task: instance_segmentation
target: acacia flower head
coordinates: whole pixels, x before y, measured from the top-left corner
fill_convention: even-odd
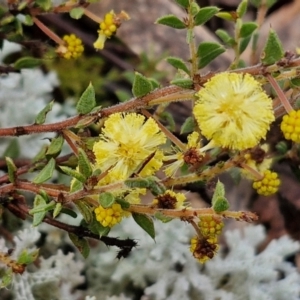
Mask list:
[[[124,212],[122,209],[120,204],[116,203],[114,203],[111,207],[107,208],[102,207],[101,205],[94,209],[97,221],[101,223],[104,227],[112,227],[117,224],[121,222],[123,215],[124,217]]]
[[[143,172],[148,175],[152,175],[156,171],[162,166],[162,155],[152,155],[157,151],[159,154],[160,152],[158,147],[166,142],[166,137],[160,130],[153,118],[150,118],[145,121],[145,117],[135,113],[130,113],[124,114],[120,113],[116,113],[109,116],[105,122],[100,136],[100,140],[93,145],[93,150],[95,157],[97,167],[104,171],[108,170],[108,177],[110,177],[110,182],[127,179],[131,175],[138,170],[140,166],[144,163],[147,158],[152,157],[143,167]]]
[[[59,46],[56,51],[59,55],[66,59],[77,58],[81,56],[84,50],[84,47],[81,40],[73,34],[69,35],[65,35],[63,38],[64,43],[65,41],[65,45],[59,45]]]
[[[261,180],[257,180],[253,182],[253,187],[257,192],[257,193],[261,195],[268,196],[273,194],[277,192],[281,182],[279,178],[278,179],[278,174],[269,170],[268,170],[264,172],[263,177]]]
[[[202,160],[202,154],[200,151],[199,133],[197,132],[191,132],[193,133],[189,134],[187,138],[188,140],[186,151],[182,152],[177,150],[174,154],[166,155],[165,154],[164,160],[167,161],[173,161],[172,163],[168,164],[164,171],[166,175],[172,177],[175,175],[179,168],[183,166],[185,162],[188,164],[193,164],[198,162]]]
[[[263,137],[264,139],[271,123],[275,119],[272,107],[272,101],[263,90],[260,83],[253,77],[248,74],[241,74],[224,72],[215,76],[209,81],[205,85],[196,95],[198,100],[194,108],[194,114],[203,135],[208,139],[212,140],[213,144],[217,146],[230,148],[236,150],[242,150],[256,146]]]
[[[182,193],[175,193],[175,192],[171,190],[167,190],[164,194],[159,195],[154,199],[152,203],[155,207],[165,209],[180,209],[185,207],[184,204],[184,203],[186,199],[185,195]]]
[[[201,263],[204,263],[210,259],[212,259],[215,255],[219,248],[219,246],[217,242],[217,237],[215,236],[211,236],[207,238],[200,238],[196,236],[196,237],[192,238],[191,241],[190,250],[195,258]]]
[[[296,110],[292,110],[291,112],[283,117],[282,122],[280,127],[283,133],[285,138],[288,140],[292,140],[293,142],[300,143],[300,110],[294,111]]]
[[[104,19],[100,24],[100,28],[97,32],[99,33],[98,38],[93,45],[96,50],[102,50],[104,47],[105,41],[116,33],[118,27],[121,25],[122,21],[130,19],[127,13],[123,11],[120,13],[116,15],[112,9],[110,12],[105,15]]]

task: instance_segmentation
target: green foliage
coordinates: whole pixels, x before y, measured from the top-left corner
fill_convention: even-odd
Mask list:
[[[111,207],[115,202],[115,198],[113,194],[108,192],[104,192],[99,195],[99,197],[98,201],[102,207],[107,208]]]
[[[186,28],[186,27],[185,23],[175,16],[173,15],[167,15],[162,17],[158,19],[157,19],[155,23],[158,24],[164,25],[177,29],[182,29]]]
[[[33,182],[37,184],[42,183],[46,181],[51,179],[52,178],[55,167],[55,161],[52,157],[45,166],[33,180]]]
[[[187,66],[186,67],[186,63],[180,58],[176,57],[167,57],[166,59],[168,63],[169,63],[174,67],[180,70],[182,70],[189,75],[190,73],[190,72]]]
[[[197,52],[198,58],[199,56],[199,62],[198,64],[199,70],[207,65],[217,57],[226,51],[224,48],[224,47],[217,43],[213,42],[202,42],[199,46]]]
[[[208,7],[201,8],[198,13],[194,16],[194,21],[196,26],[202,25],[208,21],[215,15],[219,12],[220,9],[218,7],[212,6],[206,6]]]
[[[137,72],[135,72],[134,82],[133,83],[132,92],[135,97],[140,97],[144,96],[153,90],[153,86],[151,81],[147,78],[141,74]]]
[[[144,214],[134,213],[133,212],[132,216],[135,221],[145,232],[149,234],[149,236],[153,239],[155,239],[155,230],[153,220],[148,216]]]
[[[39,59],[31,57],[22,57],[14,63],[14,68],[18,70],[20,70],[26,68],[34,68],[39,66],[44,62],[40,59]]]
[[[84,91],[79,100],[77,103],[76,108],[79,114],[86,114],[90,112],[96,106],[95,91],[93,85],[90,83],[86,90]]]
[[[52,101],[48,103],[45,108],[42,109],[37,115],[35,119],[35,124],[44,124],[46,119],[47,114],[51,111],[53,107],[54,101]]]
[[[270,29],[268,37],[264,48],[261,55],[261,60],[263,64],[268,65],[273,64],[277,61],[278,61],[284,56],[284,52],[282,44],[276,32],[272,29]]]
[[[76,248],[77,248],[84,258],[86,258],[88,257],[90,252],[90,248],[88,243],[86,239],[84,238],[79,237],[76,235],[72,233],[69,233],[69,237],[72,242]]]
[[[8,173],[9,181],[12,183],[14,183],[16,178],[15,177],[15,172],[17,171],[17,167],[15,165],[13,161],[10,157],[5,157],[6,164],[8,169]]]

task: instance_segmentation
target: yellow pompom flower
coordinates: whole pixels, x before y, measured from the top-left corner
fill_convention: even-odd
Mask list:
[[[222,219],[211,215],[202,215],[204,216],[199,216],[200,221],[198,224],[199,227],[203,235],[207,237],[216,236],[220,235],[222,230],[224,226]]]
[[[100,140],[93,145],[93,150],[95,157],[97,167],[104,171],[109,170],[107,177],[110,183],[115,181],[127,179],[131,175],[138,170],[145,160],[157,151],[159,155],[154,155],[148,163],[147,162],[142,171],[147,175],[151,175],[162,166],[162,156],[159,151],[158,147],[166,142],[166,137],[160,130],[153,118],[150,118],[145,121],[145,117],[135,113],[130,113],[124,114],[120,113],[116,113],[109,116],[105,122],[100,136]]]
[[[61,45],[57,48],[56,52],[61,56],[66,59],[70,59],[73,58],[75,59],[81,56],[84,50],[84,47],[81,40],[73,34],[69,35],[65,35],[63,38],[64,43],[65,41],[65,45]]]
[[[124,212],[122,209],[120,204],[116,203],[114,203],[111,207],[107,208],[102,207],[101,205],[94,209],[97,221],[103,226],[106,227],[112,227],[117,224],[121,222]]]
[[[270,125],[275,119],[272,107],[272,101],[263,90],[260,83],[252,76],[248,74],[241,74],[224,72],[215,76],[209,81],[205,85],[196,95],[198,99],[193,111],[202,133],[206,138],[212,140],[212,143],[216,146],[224,147],[236,150],[242,150],[256,146],[262,138],[265,138],[266,134],[269,129]]]
[[[159,195],[154,199],[152,203],[155,207],[163,209],[180,209],[185,208],[184,203],[186,199],[185,195],[182,193],[175,193],[175,192],[171,190],[167,190],[164,194]]]
[[[268,196],[273,194],[277,192],[280,184],[280,179],[278,178],[278,174],[269,170],[268,170],[264,172],[264,175],[262,180],[258,180],[253,182],[253,188],[258,191],[256,192],[261,195]]]
[[[300,110],[294,111],[296,110],[292,110],[291,112],[283,117],[282,122],[280,127],[282,132],[283,132],[285,139],[290,140],[294,141],[292,142],[300,143]]]

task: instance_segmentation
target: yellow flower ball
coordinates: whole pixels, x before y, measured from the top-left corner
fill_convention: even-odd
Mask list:
[[[266,134],[270,127],[270,125],[275,119],[272,105],[272,101],[263,90],[260,83],[252,76],[248,74],[241,74],[224,72],[215,76],[209,81],[205,85],[196,95],[198,99],[193,111],[196,119],[203,135],[208,139],[212,140],[214,145],[228,148],[236,150],[242,150],[256,146],[262,138],[265,138]]]
[[[293,110],[288,114],[283,117],[282,122],[280,127],[282,132],[283,132],[285,139],[290,140],[294,141],[292,142],[300,143],[300,110],[295,111]]]
[[[277,192],[280,184],[281,183],[277,173],[269,170],[268,170],[264,172],[264,176],[262,180],[258,180],[253,182],[253,187],[257,192],[257,193],[261,195],[268,196],[273,194]]]
[[[144,162],[155,153],[155,155],[146,163],[141,172],[145,176],[153,175],[162,165],[163,156],[158,147],[166,142],[166,138],[152,117],[146,120],[144,116],[134,113],[129,113],[125,114],[117,113],[109,116],[105,122],[100,137],[100,141],[96,142],[93,147],[93,151],[96,159],[96,167],[104,171],[109,169],[108,174],[104,179],[109,177],[108,183],[129,178],[134,172],[138,171]]]

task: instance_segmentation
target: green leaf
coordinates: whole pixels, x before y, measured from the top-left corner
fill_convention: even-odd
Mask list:
[[[34,68],[41,65],[44,62],[40,59],[39,59],[31,57],[23,57],[19,59],[14,63],[14,68],[18,70],[20,70],[26,68]]]
[[[62,135],[57,136],[59,137],[53,138],[52,137],[51,142],[47,150],[46,155],[53,156],[58,156],[61,151],[64,141],[64,139]]]
[[[50,9],[52,6],[51,0],[35,0],[35,4],[42,8],[45,11],[51,10]]]
[[[0,288],[5,288],[10,285],[13,279],[13,272],[11,268],[9,268],[4,270],[3,269],[4,273],[0,274],[1,275],[1,279]]]
[[[54,100],[51,101],[51,102],[46,105],[46,107],[41,110],[38,114],[35,119],[35,124],[41,125],[39,124],[44,124],[44,123],[46,119],[47,114],[52,110],[54,102]]]
[[[33,183],[40,184],[38,183],[42,183],[52,178],[53,173],[55,168],[55,162],[54,158],[51,158],[46,165],[40,172],[33,180]]]
[[[100,237],[105,236],[110,232],[110,227],[105,227],[100,224],[96,219],[93,219],[92,225],[91,223],[89,226],[89,228],[93,233],[98,234],[99,234]]]
[[[175,121],[173,117],[173,114],[169,113],[171,112],[166,111],[162,112],[159,116],[160,118],[168,123],[168,126],[170,131],[174,131],[176,130],[176,126]]]
[[[91,163],[88,157],[85,152],[82,148],[79,148],[78,151],[78,162],[79,172],[87,178],[91,176],[93,172],[91,165]]]
[[[261,55],[261,60],[263,64],[268,65],[273,64],[277,62],[284,56],[284,52],[281,41],[280,41],[276,32],[272,29],[270,29],[269,35],[263,51]]]
[[[26,265],[30,264],[35,261],[38,257],[39,253],[39,249],[34,250],[30,252],[28,252],[28,249],[23,249],[19,256],[17,260],[17,263],[22,264],[26,264]]]
[[[219,12],[215,15],[218,17],[225,20],[235,22],[237,18],[237,17],[235,12],[225,12],[221,11],[223,12]]]
[[[168,216],[166,216],[162,213],[160,212],[158,212],[154,214],[154,217],[164,223],[167,223],[173,220],[173,218]]]
[[[189,0],[175,0],[177,3],[178,4],[184,8],[188,8],[189,4]]]
[[[89,256],[90,248],[88,243],[86,239],[84,238],[79,237],[76,235],[72,233],[69,233],[69,237],[72,242],[76,248],[77,248],[84,258],[87,258]]]
[[[155,180],[148,179],[149,183],[149,189],[154,196],[157,196],[162,194],[165,193],[166,189],[165,187]]]
[[[65,214],[73,218],[77,218],[77,213],[70,209],[68,208],[64,208],[64,206],[61,210],[61,213]]]
[[[191,1],[190,8],[190,12],[192,15],[193,16],[194,16],[199,12],[200,8],[198,4],[199,3],[197,3],[193,1]]]
[[[199,12],[195,15],[194,20],[195,25],[201,25],[205,23],[211,19],[215,14],[219,12],[220,9],[218,7],[212,6],[209,6],[201,8]]]
[[[7,156],[11,157],[13,159],[17,158],[20,154],[20,148],[19,143],[17,138],[13,138],[9,144],[8,145],[3,154],[4,157]]]
[[[175,79],[170,82],[172,84],[178,86],[182,88],[191,89],[193,86],[193,80],[192,80],[189,78],[178,78],[180,79]]]
[[[0,22],[0,26],[4,26],[11,23],[15,20],[15,17],[12,15],[8,15],[4,17],[3,17]]]
[[[99,197],[98,201],[103,208],[107,208],[111,207],[114,203],[115,202],[115,198],[113,194],[108,192],[104,192],[99,195]]]
[[[204,42],[200,44],[198,48],[197,53],[199,57],[199,62],[198,66],[200,70],[202,68],[204,67],[221,54],[225,52],[225,48],[219,44],[218,43],[210,42]]]
[[[65,166],[59,166],[60,169],[66,174],[77,179],[78,181],[83,183],[86,182],[86,178],[87,179],[84,175],[69,167]]]
[[[300,86],[300,78],[294,78],[290,80],[290,82],[291,86],[295,88],[299,88]]]
[[[126,185],[130,188],[148,188],[149,186],[149,181],[146,179],[140,178],[134,179],[136,178],[132,178],[128,180],[125,180],[125,185]]]
[[[245,14],[247,10],[248,2],[248,0],[244,0],[238,5],[237,10],[238,11],[236,11],[239,18],[242,18]]]
[[[43,211],[35,213],[33,215],[33,221],[32,225],[34,226],[38,226],[43,220],[47,212],[45,210],[41,210]],[[37,194],[35,197],[34,201],[34,205],[33,208],[41,207],[46,205],[47,204],[45,200],[42,196]],[[29,212],[30,214],[30,211]]]
[[[62,204],[60,203],[56,203],[55,207],[53,211],[53,218],[56,218],[60,213],[62,209]]]
[[[75,19],[79,19],[83,16],[84,12],[84,8],[78,7],[71,9],[70,13],[69,13],[71,18]]]
[[[15,172],[17,171],[17,167],[15,165],[13,161],[10,157],[5,157],[6,162],[8,170],[8,174],[9,180],[11,183],[14,183],[16,178],[14,177],[16,176]]]
[[[155,23],[158,24],[165,25],[174,28],[178,29],[182,29],[186,28],[186,27],[185,23],[175,16],[173,15],[167,15],[162,17],[158,19],[157,19]]]
[[[244,38],[249,36],[250,35],[257,29],[258,25],[254,22],[245,22],[247,23],[243,23],[240,30],[240,35],[239,33],[240,38]]]
[[[193,131],[194,131],[195,127],[195,122],[194,118],[190,116],[190,117],[187,118],[181,127],[181,129],[180,134],[189,133]]]
[[[73,192],[75,192],[81,190],[83,187],[83,183],[75,178],[73,178],[71,182],[70,189],[71,194]],[[68,175],[70,175],[69,173]]]
[[[141,97],[147,94],[152,91],[152,86],[151,81],[141,74],[137,72],[135,72],[135,76],[132,89],[132,92],[135,97]]]
[[[79,200],[74,201],[75,204],[79,211],[88,225],[90,223],[93,221],[93,212],[91,208],[87,203],[85,199],[84,198]]]
[[[188,74],[189,76],[190,72],[188,68],[186,65],[186,64],[181,58],[175,57],[169,57],[165,59],[167,60],[166,61],[174,67],[174,68],[182,70]]]
[[[219,29],[215,32],[218,37],[227,45],[231,47],[235,45],[236,43],[235,39],[231,36],[224,30],[223,29]]]
[[[220,213],[228,209],[229,207],[229,203],[227,199],[225,197],[225,191],[224,184],[222,183],[218,180],[215,190],[212,200],[212,208],[216,211],[214,212]]]
[[[115,202],[121,205],[121,208],[124,210],[128,209],[130,207],[130,203],[122,199],[118,198],[117,198]]]
[[[219,197],[215,199],[215,202],[213,206],[212,207],[216,213],[220,213],[229,209],[229,204],[228,200],[224,197]]]
[[[80,129],[85,128],[91,124],[95,121],[95,117],[93,116],[88,116],[80,120],[79,121],[76,125],[75,128],[76,128]]]
[[[33,18],[29,15],[25,15],[25,18],[23,22],[26,26],[32,26],[34,23]]]
[[[248,45],[251,39],[251,36],[249,36],[245,38],[240,41],[239,49],[239,53],[242,54],[244,52]]]
[[[159,82],[154,78],[148,78],[149,82],[150,82],[152,87],[151,90],[153,90],[160,87],[161,86]]]
[[[148,216],[144,214],[134,213],[132,213],[132,216],[136,223],[144,230],[149,234],[152,239],[155,239],[155,230],[153,220]]]
[[[266,3],[267,8],[271,8],[275,3],[277,3],[278,0],[267,0]]]
[[[84,91],[79,100],[77,103],[76,108],[79,114],[86,114],[92,111],[92,109],[96,106],[95,91],[93,85],[90,83],[86,90]]]

